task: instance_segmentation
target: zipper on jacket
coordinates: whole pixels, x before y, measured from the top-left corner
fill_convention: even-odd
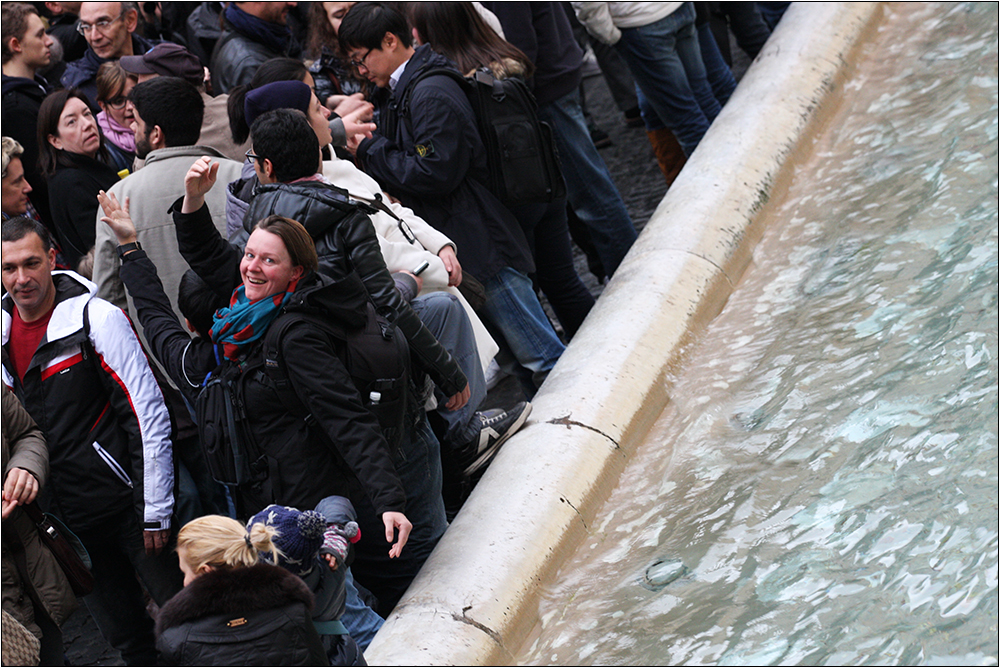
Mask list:
[[[126,472],[122,468],[118,463],[99,443],[95,441],[93,447],[97,453],[119,479],[131,489],[133,488],[133,484]]]

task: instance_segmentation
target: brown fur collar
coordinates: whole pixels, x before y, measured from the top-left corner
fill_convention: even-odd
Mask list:
[[[313,607],[313,595],[301,579],[280,567],[264,564],[259,564],[251,567],[211,571],[200,576],[177,594],[161,608],[156,623],[156,634],[189,621],[212,615],[242,613],[281,607],[297,601],[303,603],[311,611]]]

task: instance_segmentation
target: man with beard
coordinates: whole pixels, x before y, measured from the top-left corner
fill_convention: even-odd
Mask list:
[[[182,323],[183,318],[177,303],[177,288],[181,277],[188,268],[178,251],[173,222],[169,212],[173,203],[184,194],[184,176],[198,158],[208,156],[219,162],[219,180],[224,183],[239,179],[241,170],[240,163],[227,159],[217,149],[197,144],[203,119],[204,102],[196,88],[182,78],[160,76],[137,85],[129,95],[132,107],[137,157],[145,160],[144,167],[109,189],[123,203],[129,198],[131,216],[136,225],[138,242],[156,266],[174,310]],[[128,310],[133,322],[140,325],[134,307],[119,277],[118,242],[109,227],[100,222],[100,211],[96,219],[96,245],[93,276],[100,297]],[[226,189],[219,187],[208,194],[207,203],[220,233],[225,234],[225,213]]]

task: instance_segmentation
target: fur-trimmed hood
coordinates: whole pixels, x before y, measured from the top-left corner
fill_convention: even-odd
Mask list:
[[[225,614],[243,614],[256,611],[282,607],[295,602],[302,602],[310,612],[313,607],[313,596],[302,580],[282,568],[266,564],[258,564],[251,567],[211,571],[198,577],[162,607],[156,621],[156,636],[169,629],[206,616]]]

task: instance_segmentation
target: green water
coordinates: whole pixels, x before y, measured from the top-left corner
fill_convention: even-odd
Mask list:
[[[670,387],[672,402],[626,471],[581,548],[545,590],[540,612],[543,622],[517,660],[522,664],[925,665],[998,665],[998,23],[996,3],[890,5],[884,25],[865,51],[838,110],[815,140],[811,157],[798,166],[787,196],[779,204],[745,278]]]

